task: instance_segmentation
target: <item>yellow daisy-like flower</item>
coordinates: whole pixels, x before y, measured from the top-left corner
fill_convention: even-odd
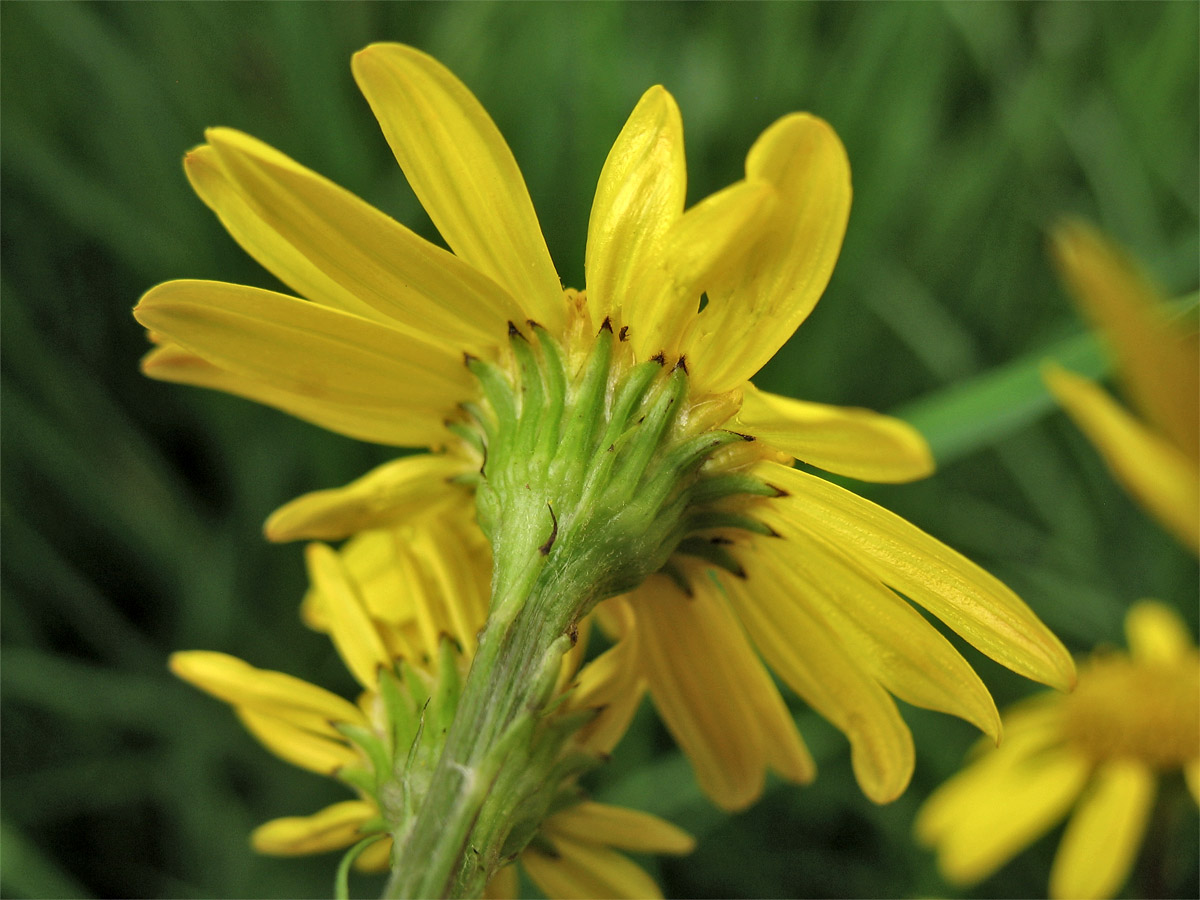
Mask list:
[[[455,709],[438,703],[465,672],[474,638],[486,616],[488,585],[487,546],[472,525],[437,520],[419,526],[364,532],[336,553],[323,544],[310,544],[307,555],[312,586],[303,611],[309,624],[329,634],[344,662],[365,690],[356,704],[285,673],[261,670],[223,653],[192,651],[173,654],[170,667],[177,675],[233,706],[240,720],[259,741],[287,762],[358,786],[360,798],[336,803],[312,815],[275,819],[254,830],[251,844],[262,853],[291,856],[345,849],[375,833],[382,836],[359,854],[354,864],[363,871],[387,871],[392,847],[379,802],[410,802],[374,792],[375,778],[388,778],[395,762],[437,750],[421,738],[446,727]],[[682,854],[690,852],[695,842],[677,827],[645,813],[582,799],[569,788],[518,860],[549,898],[660,897],[652,878],[618,851]],[[584,640],[564,660],[558,691],[565,697],[557,715],[595,709],[594,717],[573,738],[573,751],[599,757],[611,751],[627,727],[644,690],[633,667],[621,660],[635,650],[633,634],[579,670]],[[516,897],[516,872],[511,866],[498,871],[486,894],[491,897]],[[466,651],[461,658],[443,639],[447,634]],[[406,698],[416,678],[427,690]]]
[[[1128,493],[1192,551],[1200,554],[1200,331],[1171,318],[1166,302],[1123,253],[1090,226],[1072,220],[1061,225],[1053,235],[1054,256],[1064,280],[1081,310],[1114,352],[1118,378],[1136,415],[1130,413],[1096,384],[1057,366],[1047,367],[1046,381],[1061,405],[1099,451],[1111,472]]]
[[[1070,656],[1023,602],[995,578],[911,524],[838,486],[792,467],[795,459],[844,476],[899,483],[931,472],[929,448],[911,426],[875,413],[789,399],[754,388],[749,380],[810,313],[831,276],[846,226],[851,194],[846,152],[828,124],[808,114],[789,114],[766,129],[747,155],[744,179],[685,210],[685,168],[680,111],[663,87],[647,90],[620,133],[601,172],[588,228],[586,293],[562,290],[516,162],[495,125],[469,90],[440,63],[411,47],[379,43],[354,56],[353,71],[414,191],[451,250],[437,247],[289,158],[240,132],[217,128],[185,160],[191,184],[243,247],[303,298],[216,282],[172,281],[149,290],[134,312],[159,345],[143,363],[153,377],[224,390],[268,404],[354,438],[432,451],[391,462],[341,490],[316,492],[283,507],[266,524],[271,539],[339,539],[417,517],[476,507],[489,536],[556,560],[582,522],[601,533],[608,516],[620,532],[625,506],[571,508],[554,492],[565,484],[591,498],[599,476],[571,478],[574,452],[628,488],[630,505],[648,496],[674,516],[635,564],[624,546],[594,554],[596,564],[614,569],[597,593],[623,593],[601,613],[614,634],[637,631],[636,664],[668,726],[692,760],[704,789],[724,808],[741,808],[759,795],[768,768],[798,783],[813,777],[812,762],[761,659],[850,738],[856,775],[870,798],[885,803],[904,790],[913,769],[914,745],[892,697],[966,718],[996,739],[1000,720],[986,687],[950,643],[899,595],[923,607],[988,655],[1027,677],[1065,689],[1075,678]],[[698,466],[683,489],[650,490],[636,475],[648,459]],[[565,396],[578,406],[595,397],[609,426],[538,414],[538,402]],[[513,535],[492,532],[503,488],[538,514]],[[526,569],[498,568],[492,592],[504,592]],[[654,429],[674,442],[672,454],[637,441]],[[501,457],[529,463],[517,474],[492,472]],[[510,440],[519,413],[532,423]]]
[[[967,884],[984,879],[1072,811],[1049,877],[1051,898],[1101,898],[1114,896],[1126,881],[1142,841],[1160,776],[1182,770],[1194,799],[1200,804],[1200,656],[1176,613],[1160,603],[1145,600],[1131,608],[1125,623],[1130,653],[1100,652],[1080,669],[1078,686],[1071,695],[1044,694],[1018,705],[1005,716],[1006,737],[999,749],[979,748],[977,757],[929,798],[915,822],[918,839],[936,849],[941,870],[952,883]]]

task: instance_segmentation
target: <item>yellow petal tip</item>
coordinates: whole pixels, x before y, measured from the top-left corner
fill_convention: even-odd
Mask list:
[[[288,511],[291,504],[286,504],[270,514],[263,524],[262,533],[269,542],[282,543],[292,540],[293,536],[288,526]]]
[[[186,679],[186,677],[183,673],[187,671],[188,665],[188,659],[194,651],[175,651],[168,657],[167,666],[169,671],[178,677]]]

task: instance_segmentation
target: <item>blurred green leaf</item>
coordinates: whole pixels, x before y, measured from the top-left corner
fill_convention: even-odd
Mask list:
[[[944,465],[994,443],[1026,427],[1055,406],[1055,402],[1042,381],[1041,368],[1046,361],[1053,360],[1078,373],[1095,378],[1104,376],[1108,365],[1098,339],[1091,334],[1082,334],[1061,341],[978,376],[962,381],[894,410],[894,414],[916,427],[927,439],[938,463]]]
[[[58,866],[54,858],[45,854],[9,823],[0,821],[0,881],[6,896],[39,898],[85,898],[93,896],[67,872]]]

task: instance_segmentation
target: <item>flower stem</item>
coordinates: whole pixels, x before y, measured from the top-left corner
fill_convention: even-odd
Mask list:
[[[443,750],[416,816],[404,824],[403,834],[394,834],[393,869],[384,897],[393,898],[480,896],[490,876],[505,862],[505,845],[511,832],[539,801],[544,810],[553,796],[550,774],[567,734],[543,728],[535,741],[535,731],[552,697],[563,654],[570,647],[574,613],[588,600],[561,568],[532,564],[523,575],[493,597],[493,613],[484,631]]]

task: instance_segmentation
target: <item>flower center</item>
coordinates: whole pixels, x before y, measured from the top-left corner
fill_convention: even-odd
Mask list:
[[[1081,671],[1077,689],[1065,699],[1065,729],[1068,739],[1091,758],[1098,762],[1121,758],[1134,758],[1161,769],[1174,769],[1200,754],[1200,661],[1193,655],[1177,663],[1149,663],[1134,661],[1122,655],[1096,659]]]

